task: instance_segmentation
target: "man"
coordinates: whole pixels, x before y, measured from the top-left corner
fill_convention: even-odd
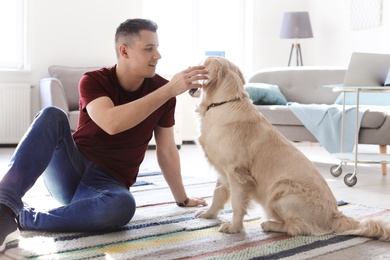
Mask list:
[[[181,179],[179,154],[175,144],[173,131],[176,96],[192,88],[202,87],[197,81],[207,79],[207,72],[203,66],[191,67],[175,75],[170,82],[156,74],[156,65],[161,56],[158,50],[157,26],[153,21],[142,19],[128,19],[117,28],[115,39],[117,64],[113,67],[86,73],[79,82],[80,102],[79,126],[72,136],[65,112],[55,107],[47,107],[39,113],[16,149],[7,172],[0,183],[0,252],[4,250],[6,243],[17,239],[19,235],[18,225],[23,229],[41,230],[62,232],[71,231],[103,231],[115,229],[128,223],[134,215],[136,204],[129,189],[135,181],[149,142],[154,132],[156,144],[156,152],[160,168],[179,206],[190,206],[207,205],[204,199],[188,198]],[[21,199],[42,173],[46,186],[53,197],[65,206],[42,212],[29,207],[24,207]]]

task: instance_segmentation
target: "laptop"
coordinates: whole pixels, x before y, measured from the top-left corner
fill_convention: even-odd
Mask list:
[[[344,81],[343,86],[390,86],[390,75],[388,80],[387,79],[390,67],[390,54],[363,53],[359,52],[354,52],[351,57],[349,65]]]

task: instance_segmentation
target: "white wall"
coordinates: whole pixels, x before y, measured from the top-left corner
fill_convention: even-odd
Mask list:
[[[84,66],[103,66],[115,64],[114,37],[115,30],[119,23],[129,18],[142,17],[142,0],[26,0],[27,6],[27,48],[29,60],[31,67],[29,71],[23,72],[0,72],[0,83],[25,82],[34,85],[33,114],[39,109],[38,87],[39,79],[47,76],[47,68],[51,65]],[[279,38],[283,13],[287,11],[309,11],[313,30],[314,38],[301,40],[304,65],[326,65],[347,66],[351,52],[358,51],[390,53],[390,0],[382,0],[382,23],[380,27],[356,31],[349,30],[350,8],[351,0],[257,0],[245,0],[247,4],[246,10],[254,12],[248,14],[246,18],[246,39],[253,41],[246,44],[246,51],[250,54],[246,59],[245,71],[249,74],[259,69],[276,66],[286,66],[288,61],[292,41]],[[253,23],[248,26],[248,20],[253,16]],[[242,37],[233,35],[231,37]]]
[[[24,72],[0,72],[0,83],[12,83],[27,82],[34,86],[33,93],[33,116],[38,111],[40,106],[39,102],[38,87],[40,78],[48,76],[47,68],[51,65],[78,66],[105,66],[114,65],[116,61],[114,42],[114,36],[117,26],[126,19],[139,17],[142,13],[142,0],[26,0],[27,54],[31,66],[29,70]]]
[[[320,66],[324,65],[347,66],[350,58],[351,53],[356,51],[365,52],[390,53],[390,11],[390,0],[382,0],[382,17],[381,26],[373,28],[360,30],[350,30],[350,12],[352,0],[310,0],[253,0],[254,7],[253,9],[254,25],[253,56],[252,65],[253,71],[267,67],[274,66],[287,66],[292,40],[279,38],[283,13],[291,11],[309,11],[314,38],[300,40],[303,57],[303,62],[305,66]],[[295,61],[295,55],[292,61]]]

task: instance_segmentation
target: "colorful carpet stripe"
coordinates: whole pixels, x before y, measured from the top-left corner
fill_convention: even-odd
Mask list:
[[[12,259],[176,259],[200,259],[204,260],[221,259],[307,259],[357,245],[362,245],[372,239],[348,236],[340,236],[331,234],[320,236],[298,236],[294,237],[279,233],[264,233],[260,227],[261,217],[266,216],[260,207],[253,208],[245,218],[245,232],[233,235],[217,232],[220,224],[231,220],[233,210],[227,209],[220,213],[218,220],[199,219],[195,217],[196,208],[181,208],[176,206],[167,187],[159,184],[162,176],[156,175],[146,176],[148,182],[153,182],[154,189],[143,186],[135,187],[134,192],[140,205],[133,220],[126,226],[116,232],[106,233],[50,233],[30,231],[23,231],[19,243],[13,243],[4,253]],[[358,205],[341,203],[340,208],[345,214],[359,218],[374,217],[390,219],[390,210]],[[209,181],[188,179],[189,184],[187,188],[190,194],[200,194],[211,199],[214,183]]]

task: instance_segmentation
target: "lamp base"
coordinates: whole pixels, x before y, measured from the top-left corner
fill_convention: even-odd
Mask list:
[[[299,43],[293,43],[291,47],[290,55],[289,58],[288,65],[289,67],[291,63],[292,53],[293,55],[293,50],[296,49],[296,62],[297,66],[303,66],[303,62],[302,57],[301,48]]]

